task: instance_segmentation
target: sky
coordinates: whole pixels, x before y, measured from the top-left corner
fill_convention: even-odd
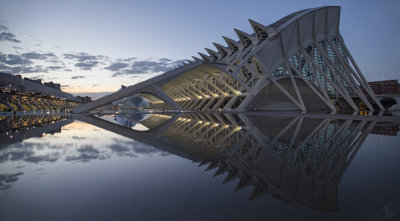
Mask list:
[[[221,36],[226,36],[238,40],[234,28],[253,34],[248,18],[265,25],[270,24],[291,13],[304,9],[330,5],[341,6],[340,30],[346,44],[368,81],[392,79],[399,79],[400,23],[400,0],[362,0],[358,1],[346,0],[281,0],[277,1],[261,0],[204,0],[200,1],[178,0],[159,1],[153,0],[140,1],[132,0],[128,1],[76,0],[61,1],[55,0],[0,0],[0,72],[20,74],[25,77],[60,83],[63,91],[75,94],[113,92],[118,90],[123,85],[132,85],[172,69],[193,56],[198,56],[197,52],[206,53],[204,47],[214,49],[212,42],[226,45]]]

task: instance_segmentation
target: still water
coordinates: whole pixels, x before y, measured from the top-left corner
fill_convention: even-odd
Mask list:
[[[194,114],[173,115],[151,114],[134,114],[99,116],[74,115],[70,116],[44,116],[0,117],[0,220],[400,220],[400,158],[399,118],[374,119],[347,116],[339,117],[312,115],[260,115]]]

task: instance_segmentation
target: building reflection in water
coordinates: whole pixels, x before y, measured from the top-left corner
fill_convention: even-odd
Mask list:
[[[81,115],[70,116],[2,118],[0,139],[2,144],[9,144],[31,136],[40,136],[40,134],[55,131],[76,119],[124,136],[197,162],[207,170],[215,169],[215,176],[226,174],[224,183],[239,179],[235,191],[250,186],[254,189],[248,199],[253,199],[268,194],[273,196],[286,203],[299,207],[322,211],[338,211],[338,186],[345,171],[370,132],[374,129],[376,122],[349,119],[307,118],[303,115],[293,116],[282,116],[211,114],[186,114],[166,115],[156,114],[146,115],[134,114],[100,117]],[[380,124],[378,128],[384,128],[384,124]]]
[[[72,123],[73,119],[66,115],[47,115],[43,116],[0,116],[0,147],[4,147],[9,145],[13,143],[21,142],[26,139],[33,137],[40,137],[44,134],[52,134],[61,132],[61,127],[68,124]]]
[[[320,118],[261,116],[252,115],[204,114],[160,115],[154,114],[149,116],[136,117],[120,115],[116,117],[116,122],[125,122],[121,125],[135,125],[139,122],[126,123],[132,119],[140,119],[139,123],[150,130],[144,131],[137,131],[126,128],[95,117],[82,116],[81,120],[152,145],[197,162],[202,166],[207,165],[206,170],[216,169],[214,176],[226,174],[224,183],[239,179],[235,191],[252,185],[253,189],[250,199],[257,198],[267,193],[289,204],[300,207],[323,211],[336,211],[338,207],[338,186],[345,171],[370,132],[375,127],[375,122],[355,120],[336,120]]]

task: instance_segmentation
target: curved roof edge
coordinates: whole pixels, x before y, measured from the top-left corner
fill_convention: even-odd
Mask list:
[[[288,20],[278,26],[279,29],[281,30],[293,22],[299,19],[305,15],[306,15],[315,11],[327,8],[337,8],[340,10],[341,7],[339,6],[321,6],[323,7],[312,8],[304,10],[299,11],[287,16],[282,19],[284,19],[290,16],[291,16]],[[293,15],[294,14],[296,15]]]

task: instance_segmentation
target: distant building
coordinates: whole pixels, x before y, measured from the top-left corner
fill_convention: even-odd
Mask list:
[[[368,82],[369,85],[372,89],[375,94],[400,94],[400,85],[398,81],[399,80],[387,80],[383,81],[380,81]]]
[[[54,83],[51,81],[49,82],[45,82],[44,85],[55,89],[57,90],[61,90],[60,84]]]
[[[51,87],[42,84],[40,79],[35,80],[27,78],[23,79],[19,76],[4,73],[0,73],[0,112],[11,112],[15,113],[18,111],[46,111],[44,110],[53,111],[64,111],[72,109],[78,105],[73,95],[63,92],[59,88],[59,84],[50,83],[55,87]]]
[[[87,96],[85,96],[85,102],[88,103],[92,101],[91,97]]]
[[[34,82],[39,84],[43,84],[42,83],[41,81],[43,80],[39,79],[34,79],[26,78],[26,77],[23,79],[29,81]]]
[[[88,96],[82,97],[84,96],[76,96],[77,99],[83,103],[88,103],[92,101],[92,98]]]

